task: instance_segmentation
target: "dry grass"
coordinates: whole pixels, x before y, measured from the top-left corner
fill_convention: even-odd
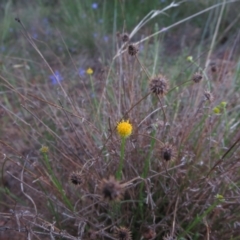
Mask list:
[[[123,50],[135,45],[131,41],[123,43],[119,38],[116,49],[117,57],[100,73],[95,72],[71,84],[59,81],[57,85],[37,84],[25,81],[13,86],[10,78],[18,77],[21,70],[16,70],[10,74],[1,76],[3,97],[1,101],[2,113],[1,145],[2,171],[1,203],[5,208],[1,213],[2,240],[6,233],[13,239],[89,239],[240,239],[239,170],[240,142],[239,121],[239,59],[234,59],[233,54],[224,59],[218,67],[201,68],[206,59],[188,58],[189,62],[184,58],[176,76],[172,65],[164,71],[151,73],[149,66],[154,66],[155,57],[150,58],[140,51],[130,54]],[[127,138],[121,138],[117,132],[117,122],[128,119],[133,127],[133,133]],[[230,58],[233,63],[225,78],[226,62],[230,64]],[[194,82],[196,69],[202,78]],[[38,49],[34,42],[30,41],[34,48]],[[232,53],[236,44],[230,49]],[[153,46],[150,42],[147,49]],[[161,82],[164,75],[164,84]]]

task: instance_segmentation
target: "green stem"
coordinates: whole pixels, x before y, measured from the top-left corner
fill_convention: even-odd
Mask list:
[[[116,179],[119,180],[121,180],[121,176],[123,167],[124,158],[125,148],[126,138],[123,137],[121,143],[121,150],[120,157],[120,161],[116,175]]]
[[[54,185],[58,190],[61,194],[63,198],[63,199],[67,206],[71,209],[73,209],[73,207],[71,203],[67,197],[62,187],[62,185],[55,175],[51,167],[50,162],[48,156],[48,154],[47,153],[43,153],[43,157],[49,174],[50,174],[51,178],[51,180]]]
[[[93,95],[93,98],[95,110],[99,109],[98,108],[98,104],[96,98],[95,87],[94,89],[93,79],[91,75],[90,74],[90,79],[91,87]]]
[[[206,210],[203,214],[199,216],[200,215],[196,216],[196,217],[192,222],[187,228],[184,232],[184,233],[180,235],[179,239],[181,239],[181,237],[183,237],[187,234],[189,234],[191,229],[193,228],[198,224],[203,221],[204,218],[218,205],[220,201],[218,200],[216,201],[207,209]]]

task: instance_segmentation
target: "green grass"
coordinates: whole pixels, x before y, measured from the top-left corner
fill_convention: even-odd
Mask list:
[[[20,239],[28,234],[23,230],[16,232],[15,227],[26,226],[32,238],[47,239],[94,239],[94,234],[98,239],[121,238],[117,235],[123,226],[131,231],[133,239],[140,239],[151,232],[158,239],[239,239],[239,160],[239,84],[240,50],[237,43],[236,2],[219,5],[225,1],[199,1],[185,2],[161,13],[154,11],[139,25],[142,19],[152,10],[159,10],[168,6],[166,1],[100,1],[97,9],[92,9],[92,1],[57,1],[37,1],[31,4],[8,1],[1,3],[2,19],[0,26],[2,32],[0,62],[1,125],[0,130],[1,176],[0,199],[1,205],[0,215],[10,221],[5,224],[13,230],[1,232],[0,238]],[[164,95],[151,93],[150,82],[155,78],[167,79],[169,86]],[[133,132],[129,138],[121,138],[116,131],[116,124],[124,119],[129,120],[133,127]],[[126,31],[131,35],[131,43],[138,43],[139,53],[135,56],[130,56],[127,51],[129,43],[122,43],[120,34]],[[203,78],[198,84],[191,79],[197,71]],[[77,175],[81,181],[76,187],[71,181],[73,175]],[[13,20],[18,16],[26,29]],[[192,15],[213,6],[200,15]],[[217,62],[216,71],[212,68],[212,62]],[[92,75],[85,72],[89,68],[93,69]],[[221,37],[228,37],[223,46]],[[42,151],[42,146],[48,146],[48,151]],[[219,113],[213,112],[214,108],[219,108]],[[206,69],[206,63],[210,58],[210,64]],[[214,98],[208,98],[208,90]],[[164,26],[169,30],[160,32]],[[10,11],[17,14],[10,17]],[[54,77],[60,78],[53,83]]]

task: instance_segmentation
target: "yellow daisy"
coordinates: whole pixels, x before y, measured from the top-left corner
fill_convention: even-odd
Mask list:
[[[93,73],[93,69],[92,68],[88,68],[86,71],[86,72],[88,75],[92,75]]]
[[[40,150],[41,153],[48,153],[49,149],[47,146],[42,146]]]
[[[131,135],[132,131],[132,124],[129,123],[129,120],[125,121],[123,120],[117,124],[117,131],[118,133],[121,137],[125,138]]]

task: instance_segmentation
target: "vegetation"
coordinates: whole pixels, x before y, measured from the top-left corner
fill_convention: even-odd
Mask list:
[[[239,120],[240,57],[239,14],[237,6],[240,1],[197,1],[177,3],[165,1],[68,1],[52,0],[48,1],[20,1],[2,1],[1,8],[0,91],[1,95],[0,108],[1,125],[0,129],[1,177],[0,195],[1,239],[162,239],[166,240],[181,239],[240,239],[239,171],[240,141]]]

